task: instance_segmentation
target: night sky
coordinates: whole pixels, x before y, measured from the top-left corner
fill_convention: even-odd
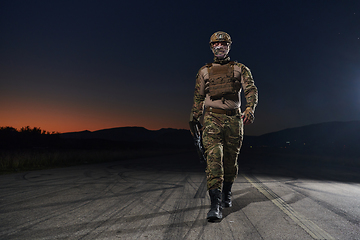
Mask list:
[[[288,128],[323,122],[360,120],[360,1],[335,1],[331,0],[291,1],[114,1],[65,1],[19,1],[13,0],[0,2],[0,126],[11,126],[19,129],[24,126],[37,127],[47,131],[67,132],[129,126],[140,126],[153,130],[164,128],[176,128],[187,129],[192,104],[196,73],[204,64],[212,62],[213,56],[208,44],[210,36],[220,30],[230,33],[233,41],[230,53],[231,59],[242,63],[250,68],[259,91],[259,104],[255,113],[255,123],[245,127],[245,135],[259,135]]]

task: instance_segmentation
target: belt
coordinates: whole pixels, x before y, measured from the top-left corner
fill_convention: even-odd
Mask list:
[[[239,111],[238,107],[237,109],[223,109],[208,107],[206,107],[206,111],[214,113],[223,114],[227,114],[225,115],[231,116],[235,115],[240,112]]]

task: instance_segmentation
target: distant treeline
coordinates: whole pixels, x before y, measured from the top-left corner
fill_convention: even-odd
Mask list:
[[[19,130],[12,127],[7,126],[5,127],[0,127],[0,149],[4,149],[11,150],[22,148],[46,148],[51,146],[55,146],[60,140],[60,134],[57,132],[49,132],[37,127],[32,128],[28,126],[23,127]]]
[[[0,133],[3,134],[9,134],[18,133],[36,135],[41,135],[47,134],[45,135],[54,134],[60,134],[57,132],[50,132],[43,130],[42,131],[40,127],[36,127],[32,128],[29,126],[23,127],[19,130],[16,130],[18,129],[11,127],[8,126],[4,127],[0,127]]]

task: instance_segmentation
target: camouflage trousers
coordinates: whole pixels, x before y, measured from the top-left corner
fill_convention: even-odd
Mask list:
[[[243,122],[241,118],[241,114],[239,113],[233,116],[229,116],[225,114],[219,114],[210,112],[206,112],[204,117],[203,142],[207,163],[206,173],[207,181],[207,189],[209,190],[217,188],[221,190],[223,181],[234,182],[238,172],[237,158],[242,144],[243,136]]]

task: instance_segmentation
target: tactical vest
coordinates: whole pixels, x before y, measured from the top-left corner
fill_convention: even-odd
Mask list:
[[[217,100],[221,99],[224,104],[225,99],[237,99],[241,86],[240,80],[234,78],[234,62],[229,62],[228,64],[220,65],[207,64],[209,75],[209,79],[205,79],[205,93],[209,95],[211,100]]]

